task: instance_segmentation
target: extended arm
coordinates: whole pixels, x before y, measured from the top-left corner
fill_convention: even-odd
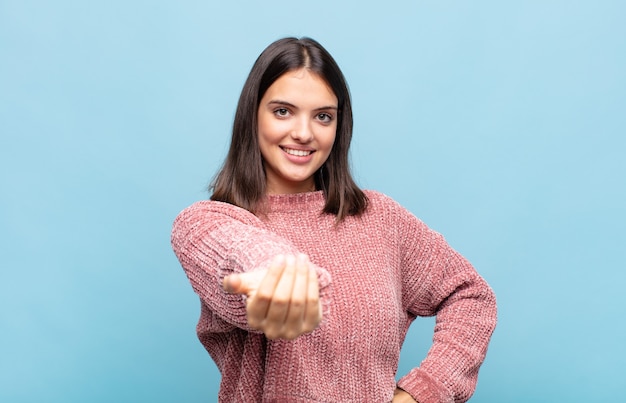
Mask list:
[[[226,292],[223,287],[225,277],[233,274],[267,270],[276,255],[298,255],[298,250],[288,241],[265,229],[262,221],[248,211],[226,203],[205,201],[194,204],[179,214],[174,223],[172,233],[172,246],[191,283],[192,287],[209,309],[227,323],[250,331],[255,330],[248,324],[246,300],[240,295]],[[330,277],[326,271],[311,264],[316,273],[320,295],[320,300],[324,300],[325,289],[330,282]]]

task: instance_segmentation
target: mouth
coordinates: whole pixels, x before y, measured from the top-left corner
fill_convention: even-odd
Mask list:
[[[314,151],[312,150],[300,150],[283,147],[280,147],[283,151],[290,155],[296,156],[303,157],[311,155]]]

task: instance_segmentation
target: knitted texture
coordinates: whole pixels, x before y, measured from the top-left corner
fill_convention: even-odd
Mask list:
[[[377,192],[366,191],[371,203],[366,212],[358,217],[349,217],[336,226],[334,215],[323,214],[324,198],[322,192],[268,196],[267,211],[258,217],[243,209],[222,202],[200,201],[184,210],[175,220],[172,235],[173,248],[201,302],[201,313],[197,328],[198,337],[223,374],[218,399],[222,402],[390,402],[397,384],[421,403],[464,402],[471,396],[475,388],[479,368],[485,357],[488,343],[496,323],[496,303],[492,290],[465,259],[451,248],[441,236],[391,199]],[[317,268],[324,319],[316,331],[293,340],[268,340],[260,333],[249,328],[246,321],[245,297],[225,293],[221,287],[223,278],[230,274],[265,268],[276,254],[306,253]],[[421,364],[395,382],[400,351],[408,329],[415,316],[435,316],[436,320],[432,347]]]

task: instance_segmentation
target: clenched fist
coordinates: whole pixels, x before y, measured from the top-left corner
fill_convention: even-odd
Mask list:
[[[260,270],[227,276],[223,282],[223,287],[226,291],[247,296],[247,317],[249,326],[254,329],[262,331],[268,339],[294,339],[303,334],[313,331],[321,323],[322,316],[317,275],[306,254],[294,255],[277,255],[273,260],[268,269]]]

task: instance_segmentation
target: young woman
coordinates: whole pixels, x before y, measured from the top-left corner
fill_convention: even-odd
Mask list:
[[[258,57],[244,86],[236,112],[230,149],[224,164],[213,182],[211,200],[194,203],[175,219],[172,235],[172,246],[202,304],[197,330],[198,336],[222,373],[219,402],[464,402],[472,395],[496,320],[496,306],[493,291],[466,260],[417,218],[384,194],[358,189],[349,172],[348,151],[352,134],[352,115],[349,91],[339,67],[323,47],[311,39],[284,38],[273,43]],[[399,356],[409,325],[418,316],[435,316],[436,322],[432,347],[423,362],[396,380]]]

